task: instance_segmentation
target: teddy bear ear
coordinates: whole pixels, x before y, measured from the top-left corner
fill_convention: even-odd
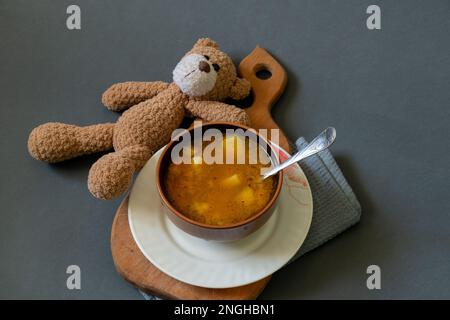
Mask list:
[[[251,85],[250,84],[246,79],[240,78],[236,78],[235,82],[231,88],[230,94],[230,98],[234,99],[235,100],[239,100],[243,99],[249,95],[251,89]]]
[[[194,47],[201,46],[212,47],[216,49],[219,49],[219,45],[214,41],[209,38],[201,38],[195,43]]]

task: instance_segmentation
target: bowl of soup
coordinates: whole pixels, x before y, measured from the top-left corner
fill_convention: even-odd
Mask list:
[[[157,163],[157,187],[164,212],[177,227],[191,235],[208,240],[227,241],[242,239],[265,224],[274,212],[282,186],[283,174],[279,173],[263,180],[262,173],[278,163],[277,153],[265,137],[245,126],[222,122],[210,122],[183,131],[165,147]]]

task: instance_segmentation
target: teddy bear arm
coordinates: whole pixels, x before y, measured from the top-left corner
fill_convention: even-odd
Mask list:
[[[138,103],[152,98],[161,92],[168,88],[169,84],[161,81],[155,81],[153,82],[129,82],[117,83],[108,88],[102,95],[102,103],[109,109],[115,111],[123,111]]]
[[[249,126],[250,124],[250,120],[248,114],[243,110],[234,106],[226,104],[221,102],[213,101],[189,101],[185,108],[192,116],[198,117],[206,121],[223,121],[246,125]]]

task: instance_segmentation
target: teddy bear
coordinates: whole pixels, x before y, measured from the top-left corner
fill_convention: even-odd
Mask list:
[[[249,117],[243,109],[222,102],[227,98],[241,100],[250,94],[250,82],[237,76],[236,69],[230,57],[221,51],[217,43],[208,38],[200,38],[178,63],[173,71],[173,83],[157,82],[125,82],[112,85],[102,94],[102,102],[108,109],[119,112],[124,111],[116,123],[105,123],[86,126],[82,127],[63,123],[46,123],[33,129],[28,138],[28,150],[32,157],[48,163],[55,163],[83,155],[114,150],[99,158],[90,169],[88,177],[88,188],[95,197],[102,199],[112,199],[122,194],[128,189],[134,173],[142,168],[154,153],[170,141],[172,132],[181,125],[185,117],[194,117],[207,121],[228,121],[249,126]]]

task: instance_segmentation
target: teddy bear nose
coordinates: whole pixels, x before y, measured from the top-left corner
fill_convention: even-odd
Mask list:
[[[199,70],[204,72],[209,73],[210,71],[210,65],[205,61],[200,61],[199,64]]]

